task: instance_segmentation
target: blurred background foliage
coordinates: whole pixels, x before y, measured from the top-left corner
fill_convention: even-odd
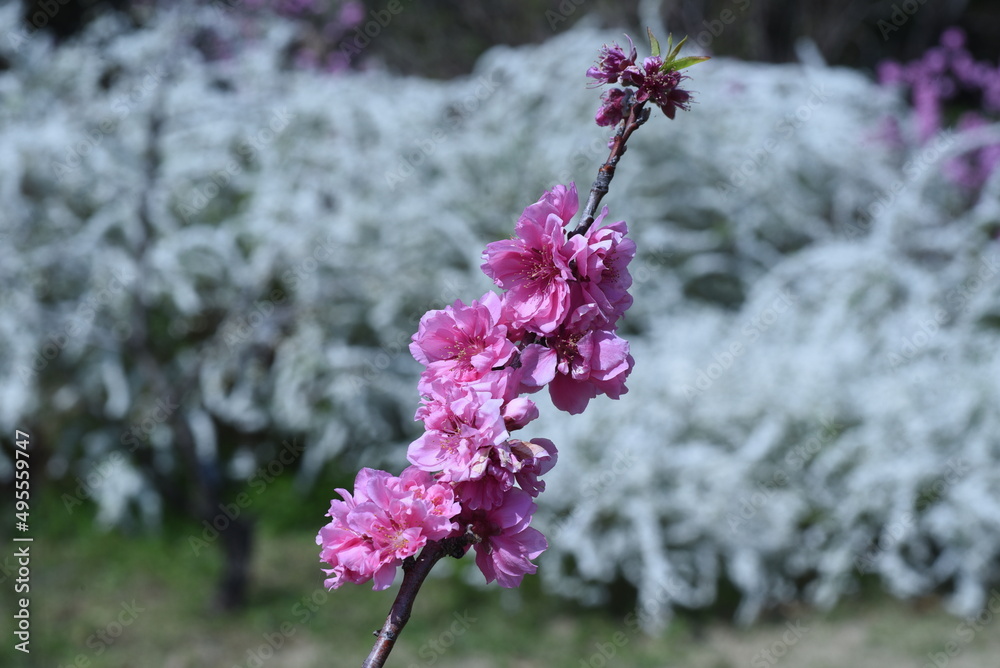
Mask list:
[[[1000,7],[988,0],[956,0],[896,2],[852,0],[846,3],[832,0],[804,3],[785,0],[683,0],[658,2],[597,0],[529,0],[522,2],[475,3],[458,0],[436,0],[419,4],[419,12],[402,12],[394,24],[391,40],[376,40],[366,58],[374,59],[395,72],[435,78],[447,78],[469,73],[480,55],[493,46],[538,43],[586,18],[606,27],[625,27],[635,32],[652,14],[671,30],[718,55],[763,62],[794,62],[796,42],[803,38],[812,39],[828,64],[873,69],[884,59],[915,60],[936,43],[944,27],[961,27],[969,36],[970,51],[980,59],[995,60],[1000,52],[995,36],[1000,30]],[[70,0],[43,28],[65,40],[103,12],[120,12],[140,27],[155,9],[157,0]],[[252,0],[204,0],[207,5],[237,8],[263,7],[301,20],[305,24],[322,26],[340,11],[341,2],[256,2]],[[386,2],[355,0],[362,16],[385,9]],[[25,21],[43,10],[41,0],[22,0]],[[725,30],[730,23],[722,19],[726,11],[740,18],[739,30]],[[317,30],[303,31],[299,43],[306,43]]]
[[[590,420],[561,435],[572,443],[546,509],[551,532],[571,547],[555,545],[544,594],[538,577],[519,593],[476,589],[461,562],[430,584],[396,661],[445,665],[580,665],[623,628],[622,619],[645,599],[638,583],[667,561],[697,584],[668,607],[682,615],[657,637],[639,636],[620,650],[630,665],[737,666],[779,642],[787,619],[829,620],[794,665],[821,666],[852,637],[837,664],[896,666],[929,659],[957,635],[938,598],[949,595],[962,615],[981,605],[997,569],[994,539],[972,543],[963,530],[997,536],[992,492],[933,488],[957,432],[993,444],[981,407],[997,390],[984,361],[996,338],[995,288],[968,290],[997,233],[996,178],[967,192],[935,177],[902,206],[908,239],[890,243],[885,267],[872,230],[896,229],[874,209],[919,154],[908,103],[868,83],[884,60],[913,61],[935,47],[947,26],[963,28],[973,57],[997,64],[1000,7],[990,1],[890,2],[414,2],[353,58],[342,49],[386,2],[196,2],[199,30],[162,31],[160,19],[175,3],[78,0],[65,3],[21,2],[18,21],[52,37],[4,38],[5,120],[10,120],[3,183],[10,205],[3,216],[4,281],[17,286],[0,300],[10,344],[4,354],[3,426],[30,430],[33,441],[40,659],[68,665],[78,654],[98,665],[252,665],[246,649],[291,617],[300,631],[274,659],[284,665],[319,665],[340,649],[359,659],[390,598],[359,588],[331,593],[313,615],[295,607],[321,585],[313,538],[335,487],[348,486],[360,464],[399,469],[416,400],[405,342],[422,312],[487,289],[475,263],[483,242],[507,235],[519,210],[556,180],[587,183],[601,156],[601,137],[579,140],[598,93],[545,80],[557,67],[542,59],[533,70],[500,46],[543,45],[575,27],[615,38],[661,24],[717,56],[788,67],[718,65],[723,83],[698,80],[703,118],[641,137],[617,186],[643,241],[632,334],[662,377],[686,378],[689,389],[733,333],[768,307],[777,289],[797,286],[804,321],[778,332],[747,375],[766,385],[760,406],[718,391],[696,408],[682,402],[683,382],[670,391],[638,376],[634,393],[664,405],[661,423],[639,408],[594,421],[628,425],[618,436]],[[835,371],[821,365],[812,385],[774,360],[810,337],[812,320],[836,330],[877,331],[873,313],[892,314],[894,326],[859,343],[848,336],[815,343],[824,352],[879,344],[878,361],[956,291],[973,311],[951,310],[948,341],[931,344],[901,376],[877,376],[872,394],[913,399],[892,416],[914,416],[940,396],[906,394],[921,376],[986,367],[947,386],[981,393],[951,425],[932,424],[908,454],[860,429],[871,416],[835,400],[830,431],[815,402],[800,408],[793,400],[870,365],[877,353],[856,354]],[[660,499],[662,485],[688,495],[649,520],[670,559],[620,538],[650,538],[604,506],[579,499],[579,480],[614,463],[602,442],[639,442],[651,433],[689,448],[633,476],[625,493]],[[794,483],[829,497],[859,495],[853,515],[789,490],[749,520],[754,536],[728,531],[726,513],[699,499],[728,486],[737,500],[754,499],[788,452],[814,438],[831,454]],[[758,168],[761,178],[722,198],[738,167],[808,95],[814,74],[846,94]],[[106,119],[121,95],[130,96],[122,122],[66,179],[52,165],[68,164],[66,148]],[[482,622],[453,652],[429,655],[421,645],[466,607]],[[421,134],[442,126],[469,146],[434,148],[391,203],[392,174],[419,158]],[[133,596],[154,611],[112,644],[92,639]],[[930,517],[910,544],[890,543],[885,530],[907,505]],[[851,135],[876,134],[883,114],[901,127],[897,144],[846,147]],[[285,101],[296,111],[288,132],[246,150]],[[995,634],[977,634],[954,665],[983,665],[995,651]],[[94,313],[50,360],[44,346],[83,309]],[[926,464],[900,474],[885,497],[861,503],[907,455]],[[498,88],[507,107],[462,111],[483,86]],[[242,168],[201,203],[208,182],[233,157]],[[874,550],[893,557],[858,573],[851,560]],[[818,246],[830,271],[795,267]],[[829,614],[805,606],[844,596],[856,597]],[[913,210],[923,207],[950,223],[932,231]],[[764,620],[750,632],[729,628],[732,617]],[[835,249],[857,235],[870,256]],[[981,510],[967,526],[948,526],[967,507]],[[901,608],[875,594],[883,586],[910,602]],[[675,338],[662,337],[671,316],[687,324]],[[170,63],[143,93],[152,62]],[[740,375],[730,392],[750,394],[757,388]],[[408,205],[421,202],[438,217],[429,223]],[[330,154],[356,156],[357,168],[345,169]],[[3,469],[3,504],[13,497],[13,482]],[[974,95],[957,100],[963,112],[983,105]],[[364,109],[373,86],[381,108]],[[617,554],[614,566],[587,556]],[[689,349],[687,367],[669,355]],[[585,68],[600,43],[578,57]],[[4,646],[4,664],[22,659]],[[860,69],[863,78],[824,67]],[[46,366],[25,374],[41,353]]]

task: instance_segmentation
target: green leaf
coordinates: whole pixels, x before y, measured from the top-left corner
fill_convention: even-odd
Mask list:
[[[651,55],[655,57],[660,55],[660,46],[658,41],[653,34],[647,26],[647,31],[650,43]]]
[[[690,56],[679,59],[664,64],[663,69],[665,71],[677,71],[711,59],[707,56]]]
[[[668,49],[668,54],[665,60],[667,61],[671,61],[675,60],[685,42],[687,41],[687,35],[671,50]]]

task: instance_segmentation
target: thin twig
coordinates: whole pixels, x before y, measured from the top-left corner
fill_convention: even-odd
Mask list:
[[[404,575],[399,591],[383,626],[376,634],[377,640],[362,668],[382,668],[402,629],[409,620],[415,598],[425,579],[433,567],[442,557],[449,556],[459,558],[464,555],[466,547],[477,539],[470,533],[463,536],[428,543],[417,557],[405,560],[403,564]]]
[[[645,102],[635,102],[630,107],[629,115],[619,126],[611,144],[611,151],[608,159],[599,169],[597,178],[593,184],[587,201],[583,211],[583,217],[579,225],[570,233],[570,237],[584,233],[590,228],[594,221],[596,212],[601,200],[608,191],[618,162],[626,150],[626,143],[631,134],[649,118],[651,110],[644,108]]]

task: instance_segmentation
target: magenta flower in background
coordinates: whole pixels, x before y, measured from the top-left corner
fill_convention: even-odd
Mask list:
[[[364,5],[356,0],[349,0],[340,7],[337,20],[340,24],[346,28],[352,28],[362,22],[365,16],[365,9]]]
[[[877,75],[879,82],[883,85],[890,85],[902,82],[904,81],[905,71],[899,64],[893,61],[882,61],[877,67]]]
[[[914,85],[913,98],[916,115],[918,136],[921,143],[925,142],[934,136],[941,127],[941,105],[938,93],[932,82],[922,81]]]
[[[950,28],[942,33],[939,46],[931,48],[919,59],[905,65],[887,60],[877,66],[880,84],[896,86],[908,92],[913,111],[911,118],[913,141],[917,146],[933,140],[948,124],[960,132],[969,132],[994,119],[985,118],[984,114],[1000,112],[1000,68],[990,63],[976,61],[965,48],[965,34],[960,28]],[[953,182],[973,193],[981,189],[1000,164],[1000,144],[992,144],[975,149],[947,161],[943,166],[944,173]],[[978,110],[963,111],[967,106],[964,101],[959,105],[950,107],[949,102],[961,94],[965,98],[978,98]],[[894,143],[901,144],[907,137],[901,131]],[[953,116],[957,120],[945,122]]]
[[[974,190],[983,187],[988,179],[1000,165],[1000,144],[992,144],[948,160],[943,166],[944,171],[952,181],[970,190]],[[958,120],[957,127],[960,132],[972,131],[988,125],[988,121],[975,112],[967,112]]]
[[[515,352],[515,345],[507,339],[507,328],[501,322],[501,300],[495,293],[489,292],[467,306],[460,300],[442,310],[429,311],[421,318],[418,331],[413,337],[409,348],[414,358],[427,367],[422,383],[442,376],[460,382],[468,382],[482,378],[492,369],[508,362]]]
[[[529,526],[530,520],[537,507],[528,494],[520,489],[512,488],[505,495],[502,504],[488,511],[473,512],[466,520],[472,527],[473,532],[482,539],[476,546],[476,564],[485,575],[487,583],[496,580],[501,587],[510,588],[519,586],[524,575],[536,573],[537,567],[531,560],[538,557],[548,546],[544,536],[537,530]]]

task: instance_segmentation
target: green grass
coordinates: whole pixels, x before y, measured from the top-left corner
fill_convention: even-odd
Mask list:
[[[32,545],[32,652],[29,658],[14,650],[9,632],[0,650],[0,666],[46,666],[210,668],[360,666],[392,601],[394,591],[373,592],[366,585],[325,592],[312,531],[282,531],[262,521],[253,562],[250,606],[238,613],[221,614],[210,605],[222,562],[215,547],[195,557],[186,538],[195,526],[169,526],[159,535],[128,535],[99,531],[80,513],[71,518],[59,507],[48,511],[48,526]],[[812,668],[921,668],[930,661],[928,653],[943,653],[949,668],[993,666],[1000,655],[1000,636],[993,621],[971,635],[959,631],[962,620],[947,615],[935,602],[903,603],[876,593],[847,601],[830,613],[788,608],[787,616],[739,630],[723,620],[704,615],[678,617],[656,638],[637,632],[625,620],[628,609],[582,608],[541,592],[536,578],[528,578],[522,590],[481,589],[464,584],[461,570],[473,567],[467,558],[428,580],[418,598],[413,615],[389,661],[390,666],[554,667],[609,666],[717,668],[776,665]],[[770,648],[781,656],[771,663],[760,651]],[[787,624],[797,622],[802,636],[794,637]],[[959,651],[955,657],[946,657],[950,640]]]

